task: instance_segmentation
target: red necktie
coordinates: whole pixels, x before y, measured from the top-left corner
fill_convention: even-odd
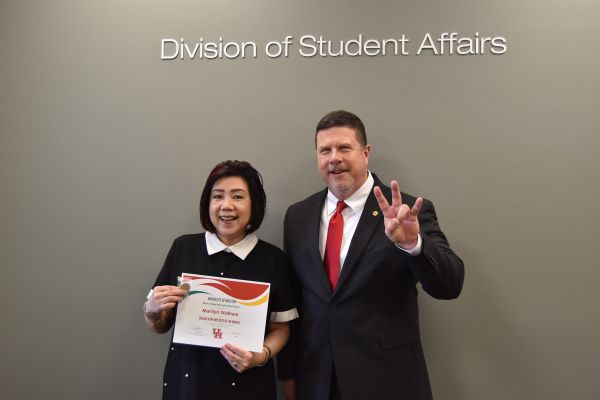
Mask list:
[[[344,221],[342,214],[342,210],[346,207],[346,203],[342,201],[338,201],[336,209],[329,222],[324,259],[325,266],[332,289],[336,287],[340,271],[340,254],[343,232]]]

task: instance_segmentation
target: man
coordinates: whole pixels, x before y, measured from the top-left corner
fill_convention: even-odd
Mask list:
[[[432,297],[451,300],[460,294],[464,275],[464,267],[461,260],[451,249],[439,226],[432,202],[399,192],[398,182],[392,181],[389,188],[367,169],[371,148],[367,141],[364,126],[357,116],[346,111],[334,111],[324,116],[317,126],[315,138],[318,170],[328,188],[288,208],[284,224],[284,248],[292,261],[297,280],[300,319],[295,327],[292,338],[279,358],[279,378],[284,380],[284,390],[288,398],[301,400],[432,399],[419,331],[417,294],[417,282]]]

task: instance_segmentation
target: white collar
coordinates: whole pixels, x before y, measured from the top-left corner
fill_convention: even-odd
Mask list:
[[[361,214],[368,197],[374,185],[374,179],[369,170],[367,180],[363,183],[359,189],[344,201],[349,209],[350,208],[355,214]],[[327,214],[330,217],[335,211],[338,200],[329,189],[326,202]]]
[[[258,242],[257,236],[253,233],[248,234],[240,241],[231,246],[228,246],[221,242],[217,235],[210,232],[205,232],[205,238],[208,255],[212,255],[221,251],[231,252],[232,253],[241,259],[244,260],[253,249]]]

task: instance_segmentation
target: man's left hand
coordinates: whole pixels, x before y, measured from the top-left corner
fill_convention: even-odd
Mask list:
[[[420,228],[419,222],[417,217],[423,202],[422,198],[418,197],[411,209],[407,204],[402,204],[402,198],[397,181],[391,181],[392,200],[392,204],[390,205],[379,187],[375,186],[373,190],[384,217],[385,235],[393,242],[405,250],[411,250],[417,245]]]

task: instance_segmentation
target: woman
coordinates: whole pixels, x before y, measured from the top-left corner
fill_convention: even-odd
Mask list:
[[[198,274],[271,283],[268,310],[268,319],[263,350],[259,352],[252,352],[232,343],[216,348],[179,344],[171,342],[163,380],[163,399],[276,399],[276,383],[272,358],[283,348],[289,336],[288,321],[297,318],[297,312],[292,301],[289,264],[283,252],[275,246],[258,239],[253,232],[260,226],[265,213],[266,199],[261,176],[249,163],[241,161],[226,161],[217,165],[209,175],[200,199],[200,217],[205,233],[182,236],[175,240],[144,306],[144,316],[149,327],[157,333],[165,333],[173,326],[178,302],[187,294],[187,290],[177,286],[177,277],[184,273]]]

